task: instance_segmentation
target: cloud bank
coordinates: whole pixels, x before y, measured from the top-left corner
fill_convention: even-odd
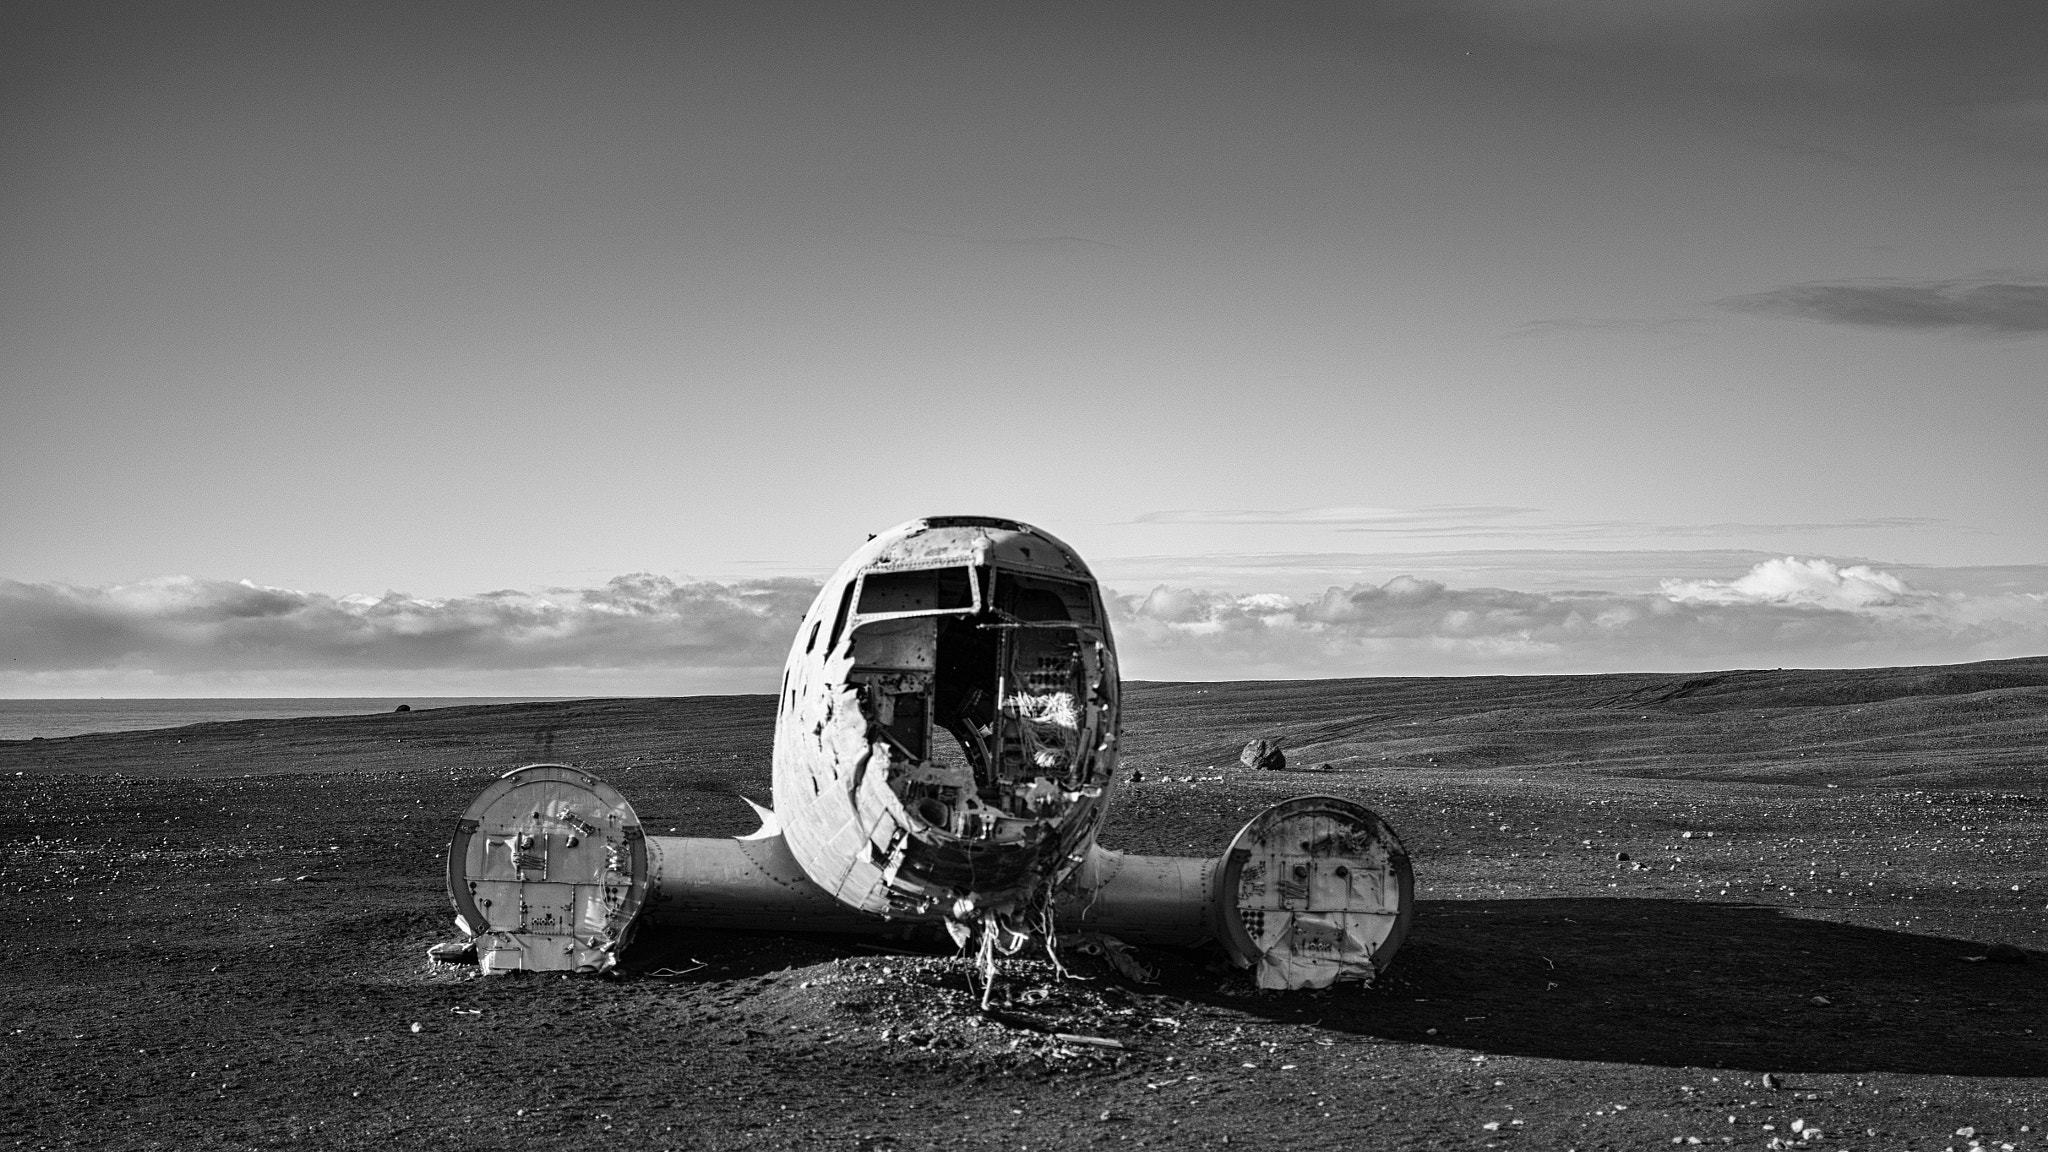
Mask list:
[[[600,588],[493,592],[458,598],[339,596],[180,576],[104,588],[0,580],[0,689],[15,695],[62,694],[66,685],[222,683],[237,689],[275,683],[300,692],[325,680],[357,690],[363,685],[436,686],[483,692],[498,683],[573,695],[594,681],[611,690],[655,690],[666,681],[705,690],[752,690],[773,684],[797,624],[818,587],[812,580],[776,579],[732,583],[680,583],[655,575],[618,576]]]
[[[2048,593],[1944,594],[1917,590],[1895,575],[1869,567],[1784,557],[1761,562],[1736,580],[1667,580],[1657,592],[1520,592],[1494,588],[1459,588],[1406,576],[1296,598],[1159,587],[1146,594],[1117,596],[1112,612],[1131,675],[1173,679],[1682,670],[1744,666],[1859,666],[1954,662],[2048,653]]]
[[[2048,333],[2048,285],[2015,282],[1874,280],[1800,284],[1718,300],[1716,305],[1738,311],[1830,323],[1899,330],[1947,329],[1995,336],[2024,336]]]
[[[0,580],[0,694],[13,695],[667,694],[772,690],[791,638],[818,585],[798,578],[711,584],[636,574],[594,588],[492,593],[438,600],[404,596],[339,596],[180,576],[105,588]],[[1133,678],[1192,679],[1671,670],[1743,666],[1848,666],[1950,662],[2048,653],[2048,592],[1932,592],[1876,567],[1788,557],[1762,561],[1735,579],[1665,579],[1655,592],[1465,589],[1407,575],[1297,596],[1158,586],[1142,594],[1107,593],[1126,673]]]

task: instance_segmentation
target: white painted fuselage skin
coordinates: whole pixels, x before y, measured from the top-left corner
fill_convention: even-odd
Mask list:
[[[1088,854],[1107,808],[1117,752],[1119,687],[1113,641],[1096,581],[1072,550],[1048,534],[1015,521],[965,516],[915,519],[872,538],[827,581],[795,636],[780,688],[773,760],[774,810],[789,850],[811,880],[846,906],[887,917],[975,924],[995,918],[1025,927],[1047,914],[1057,889]]]

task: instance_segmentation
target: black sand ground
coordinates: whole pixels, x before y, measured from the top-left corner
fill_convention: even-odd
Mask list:
[[[516,705],[0,743],[0,1147],[1021,1147],[1222,1145],[1281,1148],[1770,1146],[1941,1149],[2042,1147],[2048,1094],[2048,658],[1944,669],[1130,686],[1125,764],[1147,778],[1120,790],[1104,843],[1137,851],[1212,855],[1264,804],[1310,790],[1355,797],[1389,818],[1415,855],[1421,902],[1408,946],[1378,987],[1304,995],[1261,994],[1205,956],[1158,955],[1160,983],[1131,987],[1079,956],[1066,982],[1044,960],[1012,961],[985,1015],[959,962],[846,940],[676,934],[642,936],[619,979],[480,978],[424,961],[424,946],[451,933],[438,873],[450,819],[497,773],[541,758],[587,765],[626,790],[651,828],[713,836],[752,827],[739,793],[766,800],[769,696]],[[1252,735],[1281,737],[1296,770],[1254,774],[1234,766],[1237,748]],[[2034,950],[2026,964],[1973,959],[1999,941]],[[1060,1043],[1057,1031],[1116,1039],[1123,1050]]]

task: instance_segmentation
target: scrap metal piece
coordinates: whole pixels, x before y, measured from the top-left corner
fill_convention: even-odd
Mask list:
[[[1340,980],[1368,982],[1391,961],[1413,918],[1413,877],[1408,855],[1394,831],[1374,813],[1355,802],[1332,796],[1306,796],[1276,804],[1247,823],[1227,849],[1217,876],[1218,936],[1237,965],[1255,968],[1258,986],[1271,989],[1325,988]]]
[[[486,974],[517,970],[599,972],[610,969],[629,937],[648,887],[648,852],[638,820],[626,798],[593,775],[562,764],[536,764],[512,770],[481,793],[458,822],[447,860],[447,885],[459,928],[476,939],[477,963]]]

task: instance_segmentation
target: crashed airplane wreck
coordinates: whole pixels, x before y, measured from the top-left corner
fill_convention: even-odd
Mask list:
[[[1008,519],[961,516],[915,519],[869,540],[826,583],[800,625],[784,670],[773,741],[773,798],[759,831],[741,838],[648,836],[623,794],[576,766],[543,763],[515,769],[486,789],[458,821],[447,859],[447,890],[482,971],[607,971],[639,926],[884,935],[940,925],[988,968],[1029,941],[1096,935],[1109,947],[1218,945],[1265,988],[1294,989],[1370,980],[1391,961],[1413,914],[1410,860],[1392,829],[1369,809],[1337,796],[1309,795],[1279,803],[1252,818],[1217,859],[1127,855],[1095,844],[1114,787],[1121,697],[1115,649],[1098,584],[1074,551],[1045,532]]]

